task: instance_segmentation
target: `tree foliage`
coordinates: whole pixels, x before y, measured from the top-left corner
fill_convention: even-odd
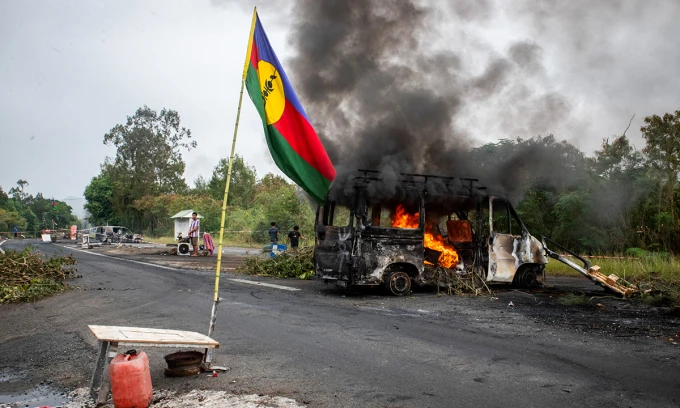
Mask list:
[[[67,228],[78,223],[78,219],[72,213],[72,208],[66,203],[62,201],[44,197],[42,193],[38,193],[34,196],[26,191],[25,187],[30,184],[25,180],[19,179],[16,187],[10,188],[11,198],[0,186],[0,233],[12,233],[15,225],[24,236],[37,236],[42,229]],[[57,212],[53,212],[53,202],[56,206]]]
[[[641,129],[642,134],[646,141],[645,152],[652,169],[657,173],[657,177],[662,181],[662,186],[659,190],[659,214],[664,211],[670,213],[671,219],[676,217],[675,203],[676,187],[680,170],[680,109],[673,114],[667,113],[662,116],[654,115],[644,118],[645,125]]]
[[[138,109],[133,116],[128,117],[126,123],[116,125],[104,137],[103,144],[116,146],[116,156],[112,159],[107,159],[102,167],[102,173],[110,182],[112,191],[111,204],[113,211],[119,221],[128,224],[132,229],[142,226],[140,216],[132,207],[134,201],[146,195],[171,194],[179,194],[187,192],[188,188],[183,177],[185,166],[182,156],[182,151],[188,151],[197,146],[196,142],[191,140],[191,131],[181,126],[179,114],[174,110],[162,109],[159,113],[146,106]]]
[[[84,197],[86,200],[85,208],[90,214],[90,223],[97,224],[117,224],[113,209],[113,190],[111,181],[107,174],[100,174],[94,177],[84,190]]]
[[[252,204],[254,199],[254,189],[257,177],[255,168],[247,165],[243,159],[237,154],[234,158],[234,162],[232,168],[232,173],[229,190],[228,204],[246,208]],[[212,176],[207,185],[211,197],[217,200],[223,200],[224,192],[228,171],[229,159],[221,159],[215,167],[213,171]]]
[[[647,116],[641,130],[646,142],[644,149],[637,150],[624,134],[603,140],[601,147],[590,157],[568,142],[559,140],[552,135],[527,139],[505,139],[473,149],[464,159],[472,162],[491,191],[499,192],[511,200],[532,234],[549,236],[576,251],[590,253],[615,251],[622,252],[631,247],[672,252],[680,252],[680,189],[677,184],[680,173],[680,110],[672,114]],[[144,106],[123,125],[117,125],[105,137],[105,142],[117,147],[117,157],[105,161],[100,175],[94,178],[86,190],[87,208],[98,222],[114,220],[140,232],[164,235],[172,234],[173,224],[169,217],[181,210],[192,209],[202,214],[202,230],[218,233],[228,164],[228,159],[220,159],[208,180],[201,175],[194,180],[194,188],[188,189],[183,177],[184,163],[180,153],[196,145],[190,142],[190,132],[179,125],[179,114],[164,110],[159,114]],[[267,240],[266,232],[270,222],[275,221],[284,234],[295,225],[299,225],[304,235],[313,236],[315,205],[308,202],[304,192],[281,177],[270,174],[258,179],[256,171],[239,156],[235,156],[225,221],[225,231],[248,231],[248,239],[260,242]],[[7,201],[0,220],[14,220],[17,213],[28,223],[29,215],[24,217],[22,203],[31,201],[22,192],[25,184],[18,184],[6,199],[0,191],[0,202]]]

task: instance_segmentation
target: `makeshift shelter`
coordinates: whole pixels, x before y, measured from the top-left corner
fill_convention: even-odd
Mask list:
[[[179,212],[170,218],[174,219],[174,236],[177,237],[180,231],[185,238],[189,230],[190,224],[192,217],[193,209],[185,210]],[[197,216],[199,219],[203,218],[199,213]],[[200,235],[200,227],[199,229],[199,237]]]

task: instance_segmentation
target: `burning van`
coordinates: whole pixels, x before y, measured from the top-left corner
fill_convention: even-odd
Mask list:
[[[376,171],[360,170],[352,185],[344,188],[343,194],[330,194],[327,200],[317,210],[314,260],[317,278],[344,288],[359,286],[385,286],[393,295],[407,295],[413,283],[418,285],[441,284],[443,276],[466,277],[479,286],[494,283],[512,284],[519,287],[531,287],[542,283],[547,259],[542,242],[531,235],[510,203],[505,199],[488,195],[485,188],[478,185],[478,180],[417,174],[403,174],[387,177]],[[389,185],[390,194],[384,194],[385,185]]]

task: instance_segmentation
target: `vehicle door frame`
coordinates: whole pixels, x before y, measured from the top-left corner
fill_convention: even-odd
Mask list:
[[[487,282],[498,282],[511,283],[518,269],[521,265],[521,261],[518,257],[518,245],[525,240],[520,239],[527,234],[527,229],[512,206],[507,199],[491,196],[489,196],[489,236],[487,244],[489,256],[487,275]],[[494,230],[493,220],[494,210],[494,202],[505,204],[507,223],[507,229],[508,233],[499,233]],[[511,219],[514,219],[519,227],[518,235],[513,235]]]

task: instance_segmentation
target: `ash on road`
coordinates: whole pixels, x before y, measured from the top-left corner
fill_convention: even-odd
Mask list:
[[[648,307],[638,301],[624,301],[607,296],[585,279],[548,280],[556,288],[535,292],[499,290],[492,295],[480,297],[437,296],[424,291],[405,298],[388,297],[374,291],[348,295],[315,281],[277,280],[273,283],[300,288],[296,292],[229,281],[234,275],[224,272],[215,338],[223,345],[215,354],[215,362],[231,369],[217,378],[202,375],[180,379],[163,377],[163,350],[148,349],[154,388],[187,394],[195,390],[223,391],[227,393],[287,397],[305,405],[323,407],[394,407],[505,406],[539,407],[552,406],[623,407],[636,406],[675,407],[680,405],[679,319],[665,309]],[[0,381],[0,394],[22,392],[41,384],[68,390],[87,386],[94,366],[97,344],[87,328],[88,324],[123,325],[206,331],[212,299],[213,275],[209,270],[192,270],[181,264],[175,270],[153,266],[153,255],[144,259],[106,257],[51,244],[31,243],[46,253],[74,252],[82,278],[71,282],[79,288],[33,304],[0,305],[3,329],[0,333],[0,371],[17,373],[7,381]],[[595,299],[587,306],[563,307],[556,300],[570,290],[582,290]],[[3,248],[18,248],[26,243],[8,241]]]

